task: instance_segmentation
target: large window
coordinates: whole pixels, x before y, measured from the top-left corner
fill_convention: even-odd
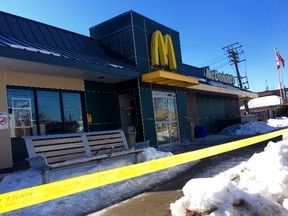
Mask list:
[[[11,133],[11,137],[15,137],[35,135],[43,135],[65,133],[70,133],[83,131],[83,118],[81,100],[81,96],[79,92],[51,91],[46,90],[9,88],[7,90],[10,123]]]

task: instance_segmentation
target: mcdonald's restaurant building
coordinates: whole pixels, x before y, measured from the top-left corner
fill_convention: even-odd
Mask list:
[[[198,68],[182,63],[179,33],[172,29],[132,11],[130,11],[90,28],[90,37],[82,35],[0,11],[0,147],[0,169],[8,168],[25,161],[27,154],[26,148],[22,137],[26,136],[71,133],[79,132],[121,129],[127,132],[127,136],[134,134],[135,141],[150,140],[150,145],[156,147],[163,145],[177,145],[194,140],[193,129],[197,125],[206,127],[208,135],[219,132],[223,127],[238,121],[240,117],[239,102],[241,98],[254,98],[256,94],[235,87],[233,77],[207,68]],[[128,140],[133,143],[133,139]]]

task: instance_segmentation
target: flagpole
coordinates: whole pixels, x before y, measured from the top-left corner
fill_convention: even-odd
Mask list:
[[[280,69],[281,82],[282,86],[281,84],[282,90],[283,100],[285,100],[286,96],[285,94],[284,83],[282,72],[282,66]]]
[[[278,73],[279,86],[280,96],[282,99],[282,101],[284,101],[286,97],[285,93],[284,84],[282,73],[282,70],[280,62],[281,62],[283,67],[284,67],[284,60],[281,56],[279,52],[275,46],[274,48],[276,56],[276,60]]]
[[[278,83],[279,88],[280,96],[282,99],[283,100],[282,92],[282,88],[281,85],[282,87],[281,80],[280,71],[278,68],[278,79],[279,85]],[[282,103],[281,104],[282,106]]]

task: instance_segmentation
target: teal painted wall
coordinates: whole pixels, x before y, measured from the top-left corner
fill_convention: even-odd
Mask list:
[[[224,96],[211,94],[207,94],[197,93],[196,98],[198,117],[198,125],[205,126],[208,134],[217,133],[221,131],[225,127],[236,123],[240,123],[240,114],[238,98],[231,96]]]
[[[142,110],[143,126],[143,135],[145,140],[150,140],[150,146],[158,147],[157,141],[157,138],[155,125],[154,114],[153,104],[152,97],[152,89],[142,88],[140,90]]]
[[[121,124],[120,123],[119,108],[118,97],[114,89],[114,85],[110,84],[105,84],[87,81],[85,83],[85,93],[86,99],[87,113],[92,115],[92,123],[88,123],[88,130],[93,131],[110,130],[119,129]]]
[[[173,43],[177,66],[176,73],[182,74],[182,59],[179,32],[176,31],[159,23],[133,11],[129,11],[95,26],[90,29],[90,34],[93,38],[97,39],[99,43],[105,51],[107,55],[118,60],[137,67],[141,74],[142,74],[161,69],[170,70],[168,67],[164,68],[160,66],[156,68],[151,67],[150,57],[151,47],[151,37],[154,31],[159,30],[163,35],[168,34],[170,35]]]
[[[187,101],[187,97],[186,92],[177,92],[176,94],[176,98],[178,110],[178,116],[180,132],[180,137],[182,142],[188,142],[192,140],[190,124],[189,119]]]

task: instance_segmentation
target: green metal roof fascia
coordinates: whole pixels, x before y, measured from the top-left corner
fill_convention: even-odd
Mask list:
[[[98,64],[94,64],[75,60],[62,58],[60,57],[49,55],[38,53],[36,53],[29,51],[17,49],[4,46],[0,46],[0,56],[14,59],[23,60],[34,62],[54,65],[59,66],[68,67],[95,72],[100,72],[109,74],[120,75],[128,77],[135,78],[140,76],[139,72],[135,70],[135,71],[126,70],[122,68],[120,68]]]

